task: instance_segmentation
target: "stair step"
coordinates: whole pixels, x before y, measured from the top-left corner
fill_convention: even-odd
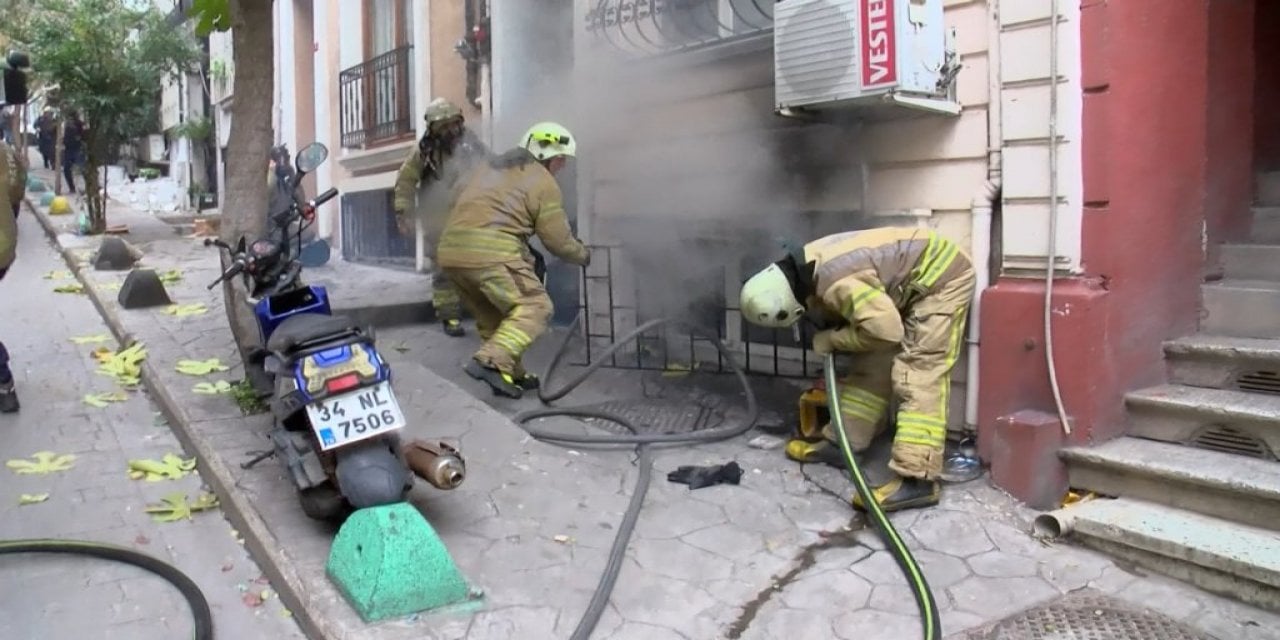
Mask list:
[[[1269,172],[1262,172],[1257,175],[1255,198],[1257,203],[1263,205],[1280,205],[1280,171],[1273,171]]]
[[[1252,208],[1253,214],[1251,238],[1255,242],[1275,243],[1280,241],[1280,206],[1256,206]]]
[[[1269,338],[1280,337],[1280,282],[1259,280],[1243,280],[1230,279],[1202,285],[1204,316],[1201,322],[1201,329],[1206,333],[1235,337],[1258,338]]]
[[[1258,527],[1280,527],[1280,463],[1181,445],[1125,436],[1095,447],[1076,447],[1063,450],[1062,457],[1067,461],[1071,486],[1105,495],[1142,499]]]
[[[1133,436],[1168,442],[1183,443],[1198,442],[1201,446],[1244,453],[1249,451],[1274,459],[1280,452],[1280,396],[1178,385],[1164,385],[1128,393],[1126,399],[1130,421],[1128,433]]]
[[[1143,501],[1122,498],[1113,500],[1094,500],[1064,509],[1059,513],[1070,522],[1070,536],[1086,545],[1131,561],[1152,570],[1190,583],[1203,589],[1272,610],[1280,609],[1280,534],[1270,531]]]
[[[1226,278],[1252,280],[1280,281],[1280,244],[1238,244],[1230,243],[1222,245],[1222,259]]]
[[[1198,387],[1280,394],[1280,339],[1237,338],[1199,334],[1166,342],[1164,348],[1171,383]]]

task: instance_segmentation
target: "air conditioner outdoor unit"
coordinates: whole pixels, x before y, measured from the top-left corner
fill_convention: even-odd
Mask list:
[[[774,28],[775,100],[778,110],[817,109],[891,104],[951,115],[961,112],[954,98],[954,80],[959,67],[950,43],[954,38],[943,23],[943,0],[782,0],[775,5]]]

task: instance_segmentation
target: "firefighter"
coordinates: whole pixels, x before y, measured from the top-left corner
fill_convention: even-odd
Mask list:
[[[554,307],[535,269],[533,251],[527,243],[534,234],[551,253],[569,263],[585,266],[591,261],[588,249],[574,237],[563,208],[561,190],[553,177],[575,153],[576,141],[567,128],[549,121],[533,125],[520,139],[519,146],[480,165],[467,177],[443,232],[436,257],[474,319],[484,343],[465,368],[469,376],[489,383],[495,394],[516,398],[538,386],[538,379],[524,370],[521,360],[525,351],[545,330]]]
[[[408,214],[412,207],[419,220],[424,223],[428,257],[435,261],[437,243],[461,179],[487,152],[485,145],[465,126],[463,112],[445,98],[435,98],[426,108],[425,117],[427,128],[417,146],[404,161],[398,173],[394,191],[394,209],[399,229],[404,234],[413,233],[416,223]],[[434,264],[432,274],[433,306],[446,334],[453,337],[465,336],[465,331],[461,322],[462,310],[457,292],[438,264]]]
[[[886,511],[937,504],[946,433],[951,371],[964,345],[964,328],[976,281],[970,257],[957,245],[928,229],[891,227],[836,234],[815,240],[751,277],[741,289],[741,308],[745,320],[763,327],[789,328],[805,317],[819,330],[813,337],[813,350],[821,355],[838,352],[857,354],[840,383],[839,393],[846,435],[853,451],[864,451],[887,426],[890,401],[896,399],[895,431],[889,467],[895,477],[874,489],[874,497]],[[796,438],[787,444],[787,457],[804,462],[842,463],[837,434],[829,423],[816,442]],[[864,508],[860,497],[853,496],[854,507]]]

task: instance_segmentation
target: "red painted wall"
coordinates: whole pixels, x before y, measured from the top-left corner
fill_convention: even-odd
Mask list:
[[[1071,444],[1105,440],[1124,433],[1124,393],[1164,381],[1162,341],[1196,332],[1204,263],[1203,238],[1206,221],[1213,235],[1226,237],[1238,230],[1246,212],[1250,171],[1250,122],[1253,105],[1251,3],[1234,0],[1163,0],[1156,2],[1085,0],[1081,7],[1084,179],[1083,276],[1058,282],[1054,299],[1055,356],[1063,399],[1074,426]],[[1002,278],[983,295],[982,316],[979,428],[985,451],[1001,450],[996,419],[1026,409],[1055,412],[1048,385],[1043,339],[1043,282]]]
[[[1260,0],[1257,4],[1255,43],[1257,76],[1255,111],[1257,115],[1256,128],[1256,158],[1259,168],[1274,170],[1280,169],[1280,63],[1280,7],[1280,3],[1273,0]]]

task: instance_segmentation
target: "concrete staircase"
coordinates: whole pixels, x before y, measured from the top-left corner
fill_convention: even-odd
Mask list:
[[[1280,610],[1280,261],[1280,172],[1259,175],[1251,243],[1223,246],[1224,280],[1202,284],[1204,312],[1200,334],[1165,343],[1170,384],[1132,392],[1127,399],[1130,418],[1128,436],[1092,448],[1073,448],[1063,451],[1072,487],[1118,498],[1089,502],[1067,510],[1074,537],[1084,543],[1196,585],[1259,606]]]

